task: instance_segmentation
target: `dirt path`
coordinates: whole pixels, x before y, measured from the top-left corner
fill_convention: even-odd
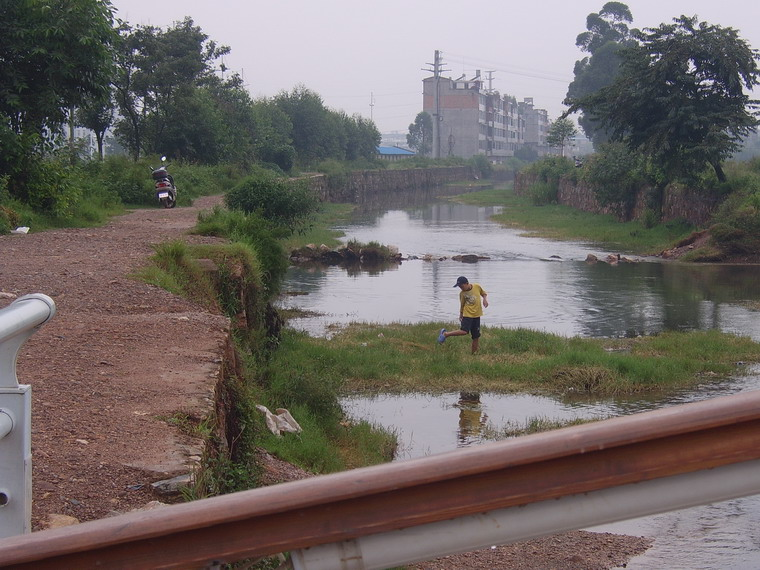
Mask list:
[[[198,211],[219,202],[219,198],[200,198],[192,208],[138,210],[114,219],[102,228],[57,230],[23,235],[0,236],[0,292],[16,295],[41,292],[55,299],[57,314],[23,346],[18,361],[19,382],[32,384],[33,460],[33,528],[46,528],[50,514],[63,514],[83,521],[138,507],[154,499],[147,488],[151,482],[190,470],[201,449],[164,420],[177,412],[198,413],[211,407],[220,349],[227,332],[227,321],[165,291],[127,277],[153,254],[152,244],[179,238],[200,242],[205,238],[183,235],[196,222]],[[3,307],[13,299],[0,299]]]
[[[0,308],[10,303],[13,296],[42,292],[56,300],[57,314],[23,346],[18,362],[19,382],[32,385],[33,529],[47,528],[64,515],[83,522],[138,508],[157,498],[149,488],[152,482],[190,471],[199,458],[200,446],[165,419],[180,411],[202,417],[213,405],[213,389],[218,376],[221,351],[228,329],[228,321],[165,291],[129,278],[131,272],[146,264],[155,244],[178,238],[197,243],[215,240],[185,234],[195,223],[199,211],[209,209],[221,199],[207,196],[188,208],[139,210],[114,219],[103,228],[55,230],[36,234],[0,236],[0,294]],[[484,568],[552,568],[597,570],[619,566],[650,545],[647,539],[592,533],[577,532],[441,559],[413,567],[421,569]],[[274,466],[274,482],[289,470]],[[290,472],[289,478],[300,478],[302,474]]]

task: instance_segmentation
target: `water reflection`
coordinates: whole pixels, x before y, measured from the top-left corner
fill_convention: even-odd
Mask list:
[[[461,392],[459,399],[456,405],[459,410],[459,420],[457,438],[459,447],[467,446],[479,443],[483,441],[483,431],[489,417],[483,411],[480,400],[480,393]]]

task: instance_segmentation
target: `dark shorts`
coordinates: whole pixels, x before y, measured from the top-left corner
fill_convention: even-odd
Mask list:
[[[480,317],[475,318],[467,317],[462,317],[460,329],[470,334],[474,340],[481,336],[480,327]]]

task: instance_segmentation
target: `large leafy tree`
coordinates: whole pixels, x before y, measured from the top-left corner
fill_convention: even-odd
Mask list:
[[[431,115],[423,111],[416,116],[414,122],[409,125],[407,137],[407,143],[411,149],[415,150],[418,154],[423,156],[430,155],[432,151],[433,124]]]
[[[282,91],[273,100],[274,105],[288,118],[292,126],[290,137],[299,161],[306,166],[325,159],[352,160],[360,158],[372,159],[376,152],[376,147],[380,140],[380,134],[373,122],[358,115],[350,116],[343,112],[331,110],[325,106],[320,95],[302,85],[298,85],[289,92]]]
[[[290,171],[294,164],[296,152],[293,146],[290,135],[293,127],[289,116],[278,107],[272,100],[263,98],[252,102],[252,114],[254,125],[252,142],[254,146],[254,154],[256,158],[264,162],[275,164],[284,171]]]
[[[630,10],[626,4],[615,2],[607,2],[598,13],[592,13],[587,16],[586,25],[587,30],[576,37],[576,45],[590,55],[576,62],[574,70],[574,79],[569,85],[567,95],[568,99],[576,99],[591,94],[612,83],[620,67],[619,49],[630,41],[631,31],[628,26],[633,20]],[[606,132],[599,129],[598,123],[583,112],[577,121],[588,138],[598,145],[607,140]]]
[[[345,133],[341,121],[324,104],[320,95],[302,85],[298,85],[289,92],[282,91],[274,98],[274,102],[277,106],[289,119],[292,125],[291,137],[293,146],[300,160],[306,164],[329,158],[345,159]]]
[[[108,0],[5,0],[0,3],[0,150],[0,175],[8,173],[10,192],[23,199],[29,198],[29,180],[33,175],[37,157],[60,132],[74,108],[88,99],[106,96],[113,72],[113,46],[117,36],[113,26],[113,8]]]
[[[151,26],[123,27],[119,52],[119,71],[115,85],[115,94],[121,117],[117,124],[116,133],[121,143],[130,150],[135,160],[142,153],[156,153],[205,162],[212,162],[218,158],[212,151],[223,128],[220,124],[216,106],[209,104],[208,94],[198,92],[212,81],[217,59],[229,52],[229,47],[216,45],[189,17],[165,30]]]
[[[381,135],[374,122],[356,114],[350,117],[344,113],[341,114],[347,138],[346,143],[346,157],[348,160],[369,159],[373,158],[377,152],[377,147],[380,143],[381,139]]]
[[[613,84],[584,97],[569,98],[570,112],[580,110],[597,120],[610,134],[612,140],[625,142],[629,148],[645,155],[664,173],[666,181],[702,172],[708,164],[712,166],[719,180],[725,180],[721,163],[740,147],[740,141],[757,126],[758,101],[751,100],[745,92],[758,85],[758,52],[750,47],[734,29],[698,22],[696,17],[681,16],[666,25],[636,33],[637,44],[621,49],[622,66]]]

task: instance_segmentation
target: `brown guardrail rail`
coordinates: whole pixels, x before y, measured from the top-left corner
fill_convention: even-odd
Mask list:
[[[760,459],[760,390],[653,411],[474,447],[423,458],[370,467],[203,500],[0,540],[0,565],[24,568],[127,568],[202,567],[217,561],[227,562],[335,542],[496,510]]]

